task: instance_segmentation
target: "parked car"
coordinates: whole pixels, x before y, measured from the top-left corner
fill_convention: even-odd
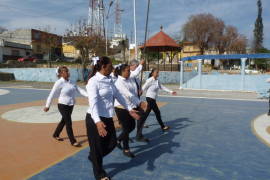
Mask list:
[[[36,62],[37,60],[37,58],[32,56],[25,56],[27,57],[18,58],[18,61],[21,62],[27,62],[25,61]]]

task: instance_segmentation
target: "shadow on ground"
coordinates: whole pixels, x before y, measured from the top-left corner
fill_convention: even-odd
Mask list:
[[[142,145],[134,146],[133,145],[132,150],[136,155],[136,157],[127,162],[123,163],[124,162],[118,163],[111,163],[107,165],[105,165],[105,169],[112,169],[108,174],[113,177],[114,176],[119,173],[129,169],[133,167],[139,166],[145,163],[147,163],[147,170],[150,171],[154,171],[156,167],[155,162],[161,155],[166,153],[170,154],[174,153],[173,148],[177,147],[181,147],[181,146],[180,142],[175,142],[174,139],[177,135],[181,134],[181,129],[183,129],[190,126],[183,122],[193,122],[186,118],[179,118],[181,119],[177,119],[170,121],[166,122],[171,128],[169,131],[161,134],[161,131],[159,127],[155,130],[147,134],[144,135],[151,138],[151,139],[150,143]]]

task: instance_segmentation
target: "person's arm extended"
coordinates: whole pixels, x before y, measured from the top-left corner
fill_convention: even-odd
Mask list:
[[[130,78],[133,78],[138,76],[142,70],[143,69],[143,65],[141,64],[139,65],[138,66],[134,71],[131,71],[130,76]]]
[[[78,93],[79,92],[82,96],[88,97],[88,92],[87,94],[86,90],[83,89],[76,85],[76,89]]]
[[[164,86],[158,81],[159,87],[161,89],[169,93],[173,93],[173,91]]]

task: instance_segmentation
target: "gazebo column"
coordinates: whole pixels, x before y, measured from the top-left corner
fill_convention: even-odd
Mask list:
[[[166,57],[165,57],[163,65],[163,69],[164,67],[163,71],[165,71],[165,69]]]
[[[245,89],[244,85],[245,87],[245,70],[246,62],[247,58],[241,58],[241,90],[244,90]]]
[[[158,49],[158,71],[159,69],[159,61],[160,55],[160,51]]]
[[[178,89],[183,89],[184,77],[183,78],[184,74],[184,63],[181,59],[180,62],[180,88]]]
[[[199,89],[201,89],[202,85],[202,59],[198,59],[198,70],[199,84]]]
[[[171,57],[170,55],[171,59],[171,73],[172,71],[172,67],[173,55],[171,50]]]

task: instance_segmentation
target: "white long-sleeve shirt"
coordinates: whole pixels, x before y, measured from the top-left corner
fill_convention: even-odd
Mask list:
[[[156,98],[158,94],[159,89],[161,89],[169,93],[173,93],[173,91],[172,91],[161,84],[158,79],[154,79],[154,77],[150,77],[152,78],[147,79],[144,85],[143,85],[142,89],[145,93],[146,90],[146,97],[149,97],[153,99],[157,99]]]
[[[126,109],[130,111],[133,107],[129,106],[125,99],[119,92],[116,88],[110,76],[105,76],[98,72],[97,71],[96,75],[89,79],[87,86],[86,84],[87,94],[88,92],[89,107],[87,113],[91,114],[91,116],[93,119],[95,123],[99,122],[101,121],[100,117],[104,117],[109,118],[113,117],[114,113],[114,100],[117,99],[124,107]]]
[[[82,95],[87,97],[87,92],[83,89],[79,87],[74,83],[72,83],[69,79],[68,81],[63,78],[59,78],[55,83],[47,99],[46,103],[46,107],[49,108],[51,104],[53,97],[58,96],[58,103],[60,104],[69,105],[71,106],[75,104],[75,97],[76,91],[80,93]]]
[[[127,79],[121,76],[118,76],[118,78],[115,84],[116,87],[119,91],[124,97],[128,103],[128,105],[134,108],[138,107],[141,102],[138,96],[137,87],[134,78],[129,78]],[[114,106],[121,106],[121,105],[116,99],[115,102]]]
[[[130,78],[134,78],[134,79],[137,84],[139,89],[142,88],[140,87],[141,81],[138,77],[141,72],[143,68],[143,67],[140,63],[137,68],[133,71],[130,71]]]

